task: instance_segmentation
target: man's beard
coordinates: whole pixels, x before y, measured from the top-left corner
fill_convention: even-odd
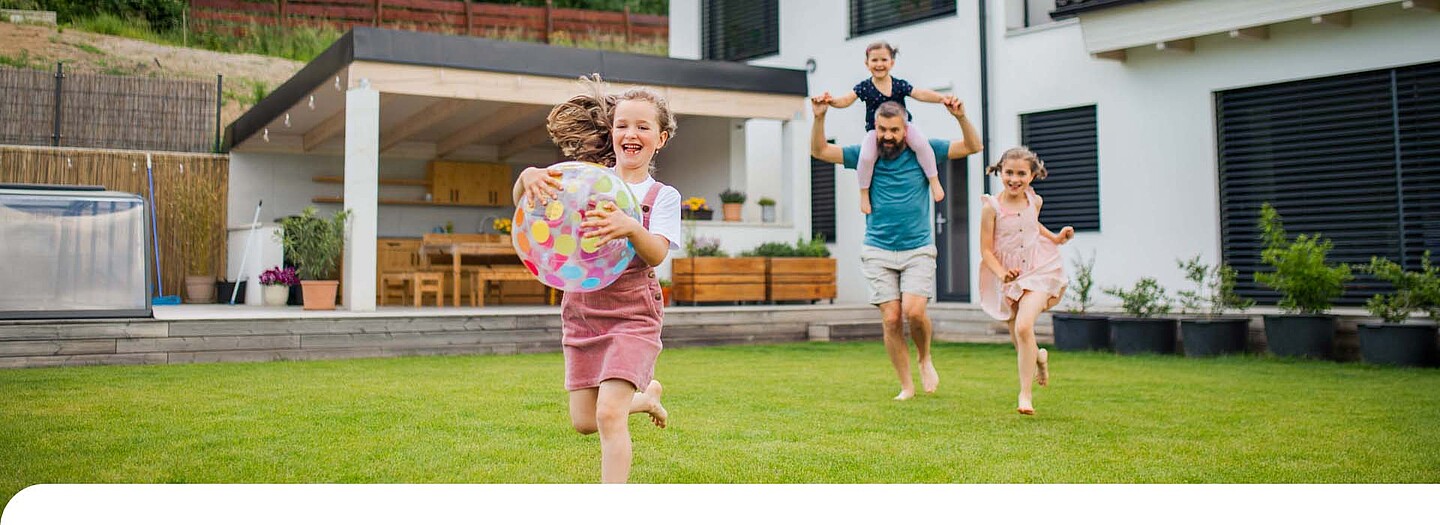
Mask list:
[[[879,154],[880,157],[886,160],[893,160],[898,157],[903,150],[899,141],[889,141],[881,139],[882,140],[878,140]]]

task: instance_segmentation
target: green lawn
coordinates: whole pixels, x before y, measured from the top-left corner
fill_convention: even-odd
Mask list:
[[[906,402],[890,401],[898,387],[879,343],[807,344],[669,349],[658,365],[673,426],[658,431],[640,415],[631,419],[636,461],[632,481],[669,483],[779,483],[1440,482],[1440,370],[1383,369],[1360,365],[1243,358],[1208,360],[1052,352],[1053,384],[1037,396],[1038,417],[1016,415],[1013,351],[1003,346],[940,344],[936,351],[942,382],[940,393]],[[0,503],[30,484],[70,482],[184,483],[319,482],[358,483],[589,483],[598,478],[598,441],[569,430],[560,354],[199,365],[0,370]]]

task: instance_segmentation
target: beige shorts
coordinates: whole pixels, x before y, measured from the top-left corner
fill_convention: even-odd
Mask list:
[[[891,251],[863,244],[861,252],[862,272],[870,284],[871,293],[870,300],[871,304],[879,304],[900,299],[902,293],[930,298],[934,297],[936,273],[936,262],[937,250],[933,245],[902,251]]]

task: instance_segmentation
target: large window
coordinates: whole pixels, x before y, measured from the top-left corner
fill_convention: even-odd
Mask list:
[[[850,33],[852,37],[881,31],[925,20],[956,15],[956,0],[850,0]]]
[[[1007,29],[1019,29],[1048,24],[1054,21],[1049,14],[1055,9],[1056,0],[1005,0],[1006,14]]]
[[[1054,232],[1067,225],[1074,227],[1076,231],[1100,231],[1100,215],[1098,175],[1098,143],[1095,105],[1076,108],[1041,112],[1021,115],[1021,139],[1045,164],[1048,174],[1046,179],[1033,181],[1032,186],[1044,199],[1040,217],[1042,223]]]
[[[1440,63],[1419,65],[1225,91],[1216,94],[1221,236],[1224,259],[1240,272],[1237,292],[1265,303],[1275,304],[1279,295],[1253,281],[1253,272],[1270,270],[1260,263],[1261,242],[1257,222],[1261,203],[1270,202],[1282,216],[1288,234],[1319,233],[1333,241],[1332,261],[1364,264],[1373,256],[1384,256],[1414,270],[1426,249],[1440,256]],[[1359,274],[1338,304],[1359,305],[1384,286]]]
[[[779,31],[778,0],[704,0],[702,14],[704,58],[710,60],[741,61],[779,54]]]
[[[834,242],[836,238],[836,208],[835,187],[836,183],[835,164],[822,161],[811,157],[811,216],[812,238],[822,236],[829,242]],[[834,139],[827,142],[833,143]]]

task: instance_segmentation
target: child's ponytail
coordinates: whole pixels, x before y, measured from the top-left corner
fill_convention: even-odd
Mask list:
[[[581,77],[583,92],[554,107],[547,118],[547,128],[552,140],[566,157],[611,167],[614,163],[614,152],[610,134],[612,113],[615,103],[614,97],[604,93],[604,85],[599,75],[591,77]]]
[[[1045,179],[1048,173],[1042,160],[1040,160],[1036,154],[1024,146],[1018,146],[1005,151],[993,165],[986,167],[986,175],[992,175],[999,174],[1002,169],[1002,165],[1009,160],[1021,160],[1030,162],[1031,171],[1035,180],[1041,180]]]

